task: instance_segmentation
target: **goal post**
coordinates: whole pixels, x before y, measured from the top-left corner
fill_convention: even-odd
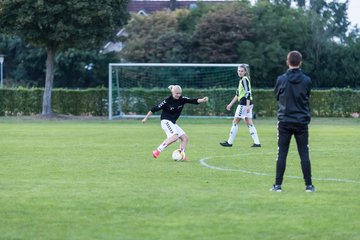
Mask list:
[[[172,84],[180,85],[183,89],[183,95],[193,98],[209,96],[209,103],[191,108],[184,109],[183,115],[194,117],[222,117],[230,115],[225,110],[226,103],[230,101],[234,95],[238,84],[239,78],[237,74],[237,67],[242,64],[192,64],[170,63],[110,63],[108,69],[109,73],[108,100],[109,120],[117,118],[138,118],[142,117],[155,105],[170,94],[168,86]],[[244,64],[249,69],[249,64]]]

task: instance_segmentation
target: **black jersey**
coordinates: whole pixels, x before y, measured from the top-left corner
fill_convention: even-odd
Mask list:
[[[311,79],[306,75],[300,69],[290,69],[284,74],[278,77],[275,87],[274,91],[276,98],[278,102],[278,110],[277,114],[279,122],[285,122],[305,124],[309,124],[311,118],[310,105]]]
[[[170,121],[174,123],[175,124],[181,113],[184,106],[184,104],[188,103],[193,104],[199,104],[197,99],[191,99],[187,97],[180,96],[180,98],[178,99],[174,99],[171,94],[170,96],[165,99],[157,105],[150,109],[152,113],[162,110],[161,116],[161,120],[165,119]]]

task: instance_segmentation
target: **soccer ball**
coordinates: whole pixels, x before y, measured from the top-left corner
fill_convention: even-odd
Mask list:
[[[184,152],[179,149],[177,149],[173,151],[172,155],[172,159],[175,161],[183,161],[185,158],[185,152]]]

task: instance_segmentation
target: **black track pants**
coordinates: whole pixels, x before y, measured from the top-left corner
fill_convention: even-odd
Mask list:
[[[309,156],[308,137],[308,124],[287,123],[279,122],[278,125],[278,154],[276,168],[276,174],[275,185],[281,185],[283,181],[283,178],[286,167],[286,161],[290,143],[292,135],[294,135],[296,142],[298,151],[301,161],[301,166],[305,183],[305,185],[312,185],[311,172],[311,165]]]

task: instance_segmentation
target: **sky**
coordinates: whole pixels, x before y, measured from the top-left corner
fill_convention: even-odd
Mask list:
[[[349,0],[348,14],[349,20],[350,21],[352,26],[354,26],[356,23],[360,28],[360,0]]]

